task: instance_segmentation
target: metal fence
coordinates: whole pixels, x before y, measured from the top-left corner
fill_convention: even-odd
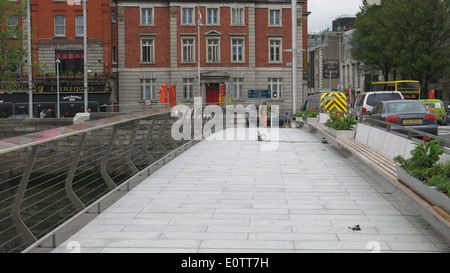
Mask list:
[[[20,252],[53,232],[71,218],[86,212],[101,200],[153,166],[161,166],[170,158],[194,143],[194,141],[175,141],[171,136],[171,126],[175,120],[166,109],[161,109],[118,116],[39,132],[0,141],[0,252]]]

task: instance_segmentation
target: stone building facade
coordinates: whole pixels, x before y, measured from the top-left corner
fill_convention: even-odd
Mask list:
[[[142,104],[147,99],[151,99],[153,107],[165,106],[159,103],[159,93],[162,84],[176,86],[176,100],[178,104],[193,104],[194,97],[202,97],[203,104],[219,104],[220,83],[229,87],[223,103],[240,104],[248,104],[259,103],[265,100],[270,104],[279,105],[281,110],[292,111],[292,53],[285,49],[291,49],[291,0],[249,0],[236,2],[228,1],[128,1],[117,0],[112,2],[112,9],[117,15],[117,38],[112,37],[117,43],[117,58],[112,70],[118,75],[119,100],[121,105]],[[297,18],[297,45],[302,48],[307,13],[302,12],[306,7],[306,1],[298,1]],[[298,58],[298,106],[303,100],[303,53],[297,50]],[[200,69],[200,82],[198,75]]]

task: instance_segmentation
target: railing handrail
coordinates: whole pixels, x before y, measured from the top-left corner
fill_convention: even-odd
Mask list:
[[[169,109],[161,108],[134,113],[127,113],[122,115],[118,115],[99,120],[86,121],[86,122],[77,124],[50,129],[43,131],[31,133],[15,137],[8,138],[0,140],[0,155],[25,148],[53,141],[62,138],[80,134],[112,126],[118,124],[165,113],[170,113]],[[46,136],[46,132],[51,134]],[[58,135],[50,135],[56,133]]]
[[[380,129],[384,129],[388,132],[392,132],[390,128],[395,127],[408,132],[408,135],[398,134],[399,135],[404,136],[411,141],[413,137],[412,133],[420,135],[425,136],[431,139],[435,139],[439,141],[438,144],[441,146],[445,146],[445,144],[450,144],[450,140],[442,137],[421,131],[408,127],[372,118],[370,115],[362,115],[340,111],[330,111],[333,112],[343,114],[347,114],[352,117],[356,117],[358,122],[372,126],[376,124],[381,124],[386,125],[386,128],[378,127]],[[320,111],[321,113],[325,113],[325,111]]]

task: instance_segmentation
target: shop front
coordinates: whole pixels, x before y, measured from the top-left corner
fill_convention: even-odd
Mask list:
[[[43,109],[48,117],[56,117],[58,105],[58,87],[56,82],[50,81],[36,81],[33,85],[32,108],[33,106],[33,117],[38,118]],[[83,82],[74,82],[66,81],[59,84],[59,95],[60,117],[72,117],[79,112],[84,112],[84,86]],[[10,94],[0,91],[0,118],[7,118],[14,115],[28,115],[30,102],[28,92],[22,89]],[[88,82],[88,111],[95,112],[103,111],[106,108],[101,105],[111,105],[111,92],[109,82],[106,81]]]

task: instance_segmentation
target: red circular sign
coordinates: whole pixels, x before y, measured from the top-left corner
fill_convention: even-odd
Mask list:
[[[152,103],[150,99],[146,99],[145,102],[144,102],[147,107],[151,105],[151,103]]]

